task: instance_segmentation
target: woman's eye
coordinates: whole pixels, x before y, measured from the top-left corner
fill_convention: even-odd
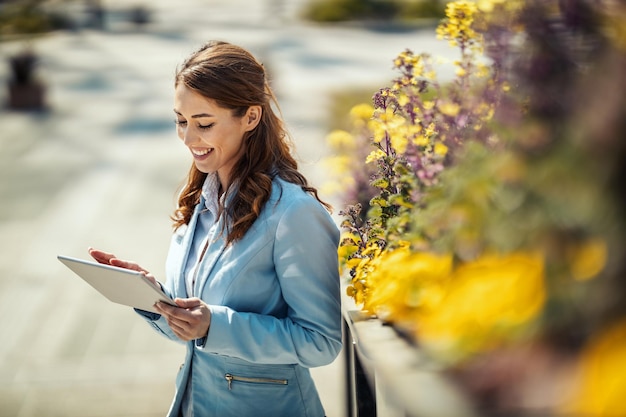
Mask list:
[[[179,126],[184,126],[188,123],[186,121],[182,120],[175,120],[175,124]]]
[[[207,130],[213,127],[214,125],[214,123],[211,123],[207,125],[198,125],[198,128],[205,130]]]

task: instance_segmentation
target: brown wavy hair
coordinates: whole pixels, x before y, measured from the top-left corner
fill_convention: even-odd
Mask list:
[[[245,150],[241,158],[234,166],[229,187],[237,183],[238,191],[221,210],[220,215],[225,215],[230,221],[225,223],[228,244],[241,239],[256,220],[271,194],[273,177],[277,176],[288,182],[300,185],[303,190],[311,194],[329,211],[330,206],[319,198],[317,190],[309,185],[307,180],[298,170],[297,162],[291,154],[292,143],[282,121],[273,110],[273,104],[279,112],[278,103],[267,81],[264,67],[246,50],[235,45],[219,41],[211,41],[195,52],[178,68],[175,79],[175,87],[181,84],[207,98],[214,100],[220,107],[231,109],[234,117],[243,117],[250,106],[262,106],[262,115],[258,125],[244,137]],[[202,187],[207,175],[198,170],[193,162],[186,181],[178,200],[178,206],[172,217],[174,229],[189,223],[195,207],[200,201]]]

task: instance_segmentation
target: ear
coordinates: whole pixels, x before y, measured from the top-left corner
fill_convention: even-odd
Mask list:
[[[247,111],[243,118],[244,127],[244,131],[247,132],[254,130],[260,122],[262,114],[262,110],[261,106],[256,105],[254,106],[250,106]]]

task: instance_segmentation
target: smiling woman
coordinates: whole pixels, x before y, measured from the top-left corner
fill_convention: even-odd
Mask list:
[[[245,149],[243,145],[244,135],[252,130],[258,125],[262,111],[260,106],[249,106],[243,117],[235,117],[232,110],[221,107],[213,100],[207,98],[182,84],[176,86],[175,97],[175,107],[177,130],[179,137],[190,150],[193,156],[196,168],[203,173],[217,172],[222,190],[226,190],[229,186],[231,174],[234,165],[239,159]]]
[[[239,47],[224,42],[211,42],[201,48],[180,66],[175,81],[174,110],[179,138],[190,151],[193,163],[173,216],[175,230],[166,263],[167,281],[160,285],[179,307],[156,304],[157,313],[138,311],[160,334],[187,345],[187,355],[176,382],[177,391],[168,416],[324,416],[324,410],[308,369],[332,362],[341,349],[340,287],[337,252],[339,231],[316,191],[299,171],[283,124],[272,108],[275,98],[265,78],[264,68],[250,53]],[[100,262],[150,273],[138,265],[98,250],[90,250],[91,255]]]

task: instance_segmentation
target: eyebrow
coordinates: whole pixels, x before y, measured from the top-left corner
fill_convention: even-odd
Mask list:
[[[207,113],[200,113],[202,114],[197,114],[190,117],[194,119],[201,118],[205,118],[216,117],[212,115]],[[182,116],[183,116],[180,112],[175,109],[174,110],[174,111],[177,115]]]

